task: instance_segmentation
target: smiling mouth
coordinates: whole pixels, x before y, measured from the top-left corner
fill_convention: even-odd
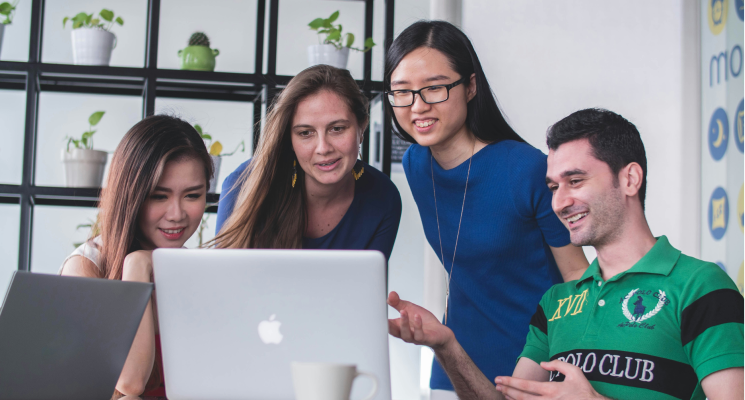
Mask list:
[[[160,230],[168,234],[177,234],[183,232],[185,228],[175,229],[163,229],[161,228]]]
[[[570,223],[575,223],[583,218],[588,215],[588,212],[586,212],[577,214],[565,219]]]
[[[415,125],[418,127],[423,128],[428,127],[435,123],[436,120],[432,119],[433,120],[421,121],[415,121]]]

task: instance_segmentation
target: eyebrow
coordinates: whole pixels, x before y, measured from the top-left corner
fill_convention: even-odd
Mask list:
[[[429,82],[436,81],[451,79],[447,76],[443,75],[435,75],[437,76],[430,77],[425,79],[425,82]],[[398,81],[393,81],[391,82],[391,86],[406,84],[408,84],[411,82],[404,80],[396,80]]]
[[[345,119],[340,119],[332,121],[326,125],[328,126],[335,125],[335,124],[344,123],[349,124],[350,122],[349,120]],[[300,124],[292,126],[292,129],[303,128],[313,128],[313,126],[306,124]]]
[[[574,169],[572,170],[568,170],[561,173],[560,177],[563,178],[576,175],[583,175],[587,174],[587,172],[583,170],[579,169]],[[554,182],[550,177],[546,176],[545,180],[547,185]]]
[[[158,191],[161,192],[165,192],[169,193],[173,192],[170,188],[160,187],[161,186],[156,186],[154,190],[154,192]],[[186,188],[184,191],[192,191],[201,189],[206,186],[203,184],[199,184],[201,185],[198,185]]]

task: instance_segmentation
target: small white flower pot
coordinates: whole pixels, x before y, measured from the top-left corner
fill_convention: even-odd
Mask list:
[[[101,187],[107,158],[107,153],[103,151],[86,149],[70,149],[69,153],[66,149],[61,149],[61,157],[63,162],[67,187]]]
[[[2,46],[4,30],[5,28],[5,24],[0,24],[0,55],[2,52]]]
[[[221,163],[222,158],[219,156],[215,156],[211,155],[212,160],[214,169],[214,174],[210,181],[210,185],[208,193],[216,193],[217,189],[216,185],[219,174]]]
[[[79,28],[72,31],[73,61],[75,65],[86,65],[109,66],[111,55],[113,49],[116,45],[116,38],[114,34],[105,30],[98,28]]]
[[[345,69],[347,68],[347,62],[349,54],[349,47],[344,47],[339,51],[335,46],[328,44],[324,44],[320,45],[312,45],[308,47],[308,54],[309,66],[312,66],[322,64],[330,65],[338,68]]]

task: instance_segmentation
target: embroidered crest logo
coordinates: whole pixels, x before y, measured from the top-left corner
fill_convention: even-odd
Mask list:
[[[650,311],[645,313],[646,309],[644,305],[642,296],[634,296],[640,290],[638,288],[631,291],[624,299],[622,306],[623,315],[632,323],[636,322],[637,323],[644,321],[652,317],[658,313],[668,301],[664,291],[660,290],[657,292],[659,293],[654,296],[658,298],[658,302],[655,308]],[[633,312],[630,311],[628,304],[632,298],[634,307]]]

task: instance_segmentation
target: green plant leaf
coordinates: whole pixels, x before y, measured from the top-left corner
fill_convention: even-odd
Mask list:
[[[4,2],[0,4],[0,14],[8,16],[10,13],[14,8],[11,4],[7,2]]]
[[[311,29],[316,30],[322,27],[324,23],[324,19],[320,18],[316,18],[307,25],[311,28]]]
[[[121,17],[117,17],[115,20],[115,22],[119,24],[121,26],[123,26],[124,22],[122,18]]]
[[[332,29],[329,34],[327,38],[327,41],[331,42],[334,41],[338,41],[341,37],[341,31],[340,31],[336,29]]]
[[[96,18],[95,18],[91,20],[91,25],[92,25],[96,26],[100,24],[100,20]]]
[[[204,133],[206,134],[201,134],[201,137],[205,140],[210,140],[211,142],[212,138],[211,135]]]
[[[97,125],[105,113],[105,111],[97,111],[92,114],[89,118],[89,122],[91,126],[93,126]]]
[[[101,18],[102,18],[108,22],[112,22],[114,15],[113,11],[106,9],[102,9],[99,14],[100,14]]]
[[[327,19],[326,18],[323,22],[323,27],[326,28],[331,28],[332,26],[332,22]]]
[[[194,127],[195,129],[199,134],[201,136],[203,135],[203,131],[201,126],[199,124],[195,124]]]
[[[346,36],[346,42],[345,46],[347,47],[351,47],[354,42],[355,38],[355,36],[351,33],[347,33]]]
[[[72,29],[77,29],[83,26],[84,22],[78,21],[79,22],[75,22],[72,27],[74,28]]]
[[[68,17],[64,17],[63,20],[63,30],[65,26],[67,21],[71,18]]]
[[[85,19],[85,23],[88,25],[90,25],[90,23],[93,17],[93,14],[89,14],[91,15],[87,15]]]
[[[367,50],[372,47],[376,45],[375,44],[372,38],[373,37],[370,37],[366,39],[364,43],[365,50]]]
[[[331,14],[331,15],[328,19],[329,23],[332,23],[338,19],[339,15],[339,11],[338,10]]]

